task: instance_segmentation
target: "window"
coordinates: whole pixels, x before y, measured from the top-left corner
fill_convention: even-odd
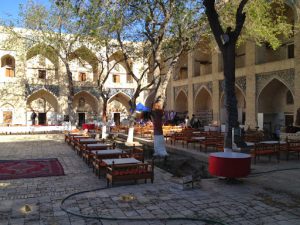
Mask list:
[[[181,69],[180,67],[179,79],[181,80],[182,79],[186,79],[188,76],[188,68],[186,67],[182,67]]]
[[[291,44],[287,46],[288,54],[288,58],[291,59],[289,58],[294,58],[294,44]]]
[[[79,75],[79,79],[77,80],[82,81],[86,81],[86,73],[82,72],[80,72]]]
[[[9,68],[5,68],[5,76],[8,77],[14,77],[14,70],[15,69],[11,68],[7,67]]]
[[[113,83],[120,83],[120,75],[115,75],[117,74],[113,75]]]
[[[127,83],[133,83],[133,79],[132,75],[128,74],[127,73],[126,79],[127,77]]]
[[[46,70],[38,70],[38,78],[41,79],[46,79]]]
[[[5,65],[10,66],[12,67],[13,65],[13,59],[11,57],[7,57],[6,59],[5,57]]]
[[[292,91],[288,91],[286,95],[286,104],[289,105],[294,104],[293,96],[291,92]]]

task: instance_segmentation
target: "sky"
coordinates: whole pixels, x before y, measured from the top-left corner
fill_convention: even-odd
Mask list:
[[[7,14],[11,15],[10,16],[9,18],[17,18],[19,10],[19,5],[22,4],[26,4],[27,0],[0,0],[1,1],[0,14],[0,18],[4,18],[2,19],[8,18]],[[49,4],[49,0],[33,0],[36,2],[44,4]]]

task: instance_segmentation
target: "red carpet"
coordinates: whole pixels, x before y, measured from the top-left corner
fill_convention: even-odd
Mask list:
[[[64,171],[62,166],[58,160],[59,159],[53,158],[49,158],[51,159],[39,159],[17,160],[0,160],[0,180],[14,179],[27,178],[43,177],[52,176],[59,176],[64,175]]]

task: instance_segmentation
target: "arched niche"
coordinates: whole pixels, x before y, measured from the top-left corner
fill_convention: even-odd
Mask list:
[[[33,73],[33,74],[37,73],[39,77],[39,73],[41,72],[35,70],[45,70],[50,76],[45,75],[47,76],[45,77],[50,77],[58,78],[58,74],[59,60],[58,56],[54,49],[49,46],[42,44],[38,44],[28,50],[26,54],[26,64],[27,70],[34,70],[30,72],[28,73]],[[53,72],[53,77],[52,75]]]
[[[197,94],[195,98],[194,110],[194,114],[195,113],[205,110],[212,110],[212,98],[210,93],[206,88],[202,88]]]
[[[14,77],[15,75],[15,58],[12,56],[8,54],[7,54],[1,57],[1,73],[4,73],[5,77]]]
[[[122,92],[119,92],[111,97],[108,101],[109,110],[112,112],[113,111],[115,112],[120,111],[124,112],[124,110],[125,108],[128,113],[130,109],[130,107],[129,102],[131,98],[126,94]],[[117,108],[120,107],[122,107],[121,108]],[[122,108],[122,110],[120,109]]]
[[[245,123],[246,111],[246,104],[245,97],[242,91],[236,86],[235,89],[236,96],[237,102],[238,117],[238,121],[240,124],[244,124]],[[223,92],[220,102],[220,120],[224,125],[226,118],[226,110],[224,104],[225,104],[224,100],[224,94]]]
[[[70,61],[75,60],[79,60],[79,70],[81,66],[82,67],[81,70],[83,71],[78,71],[79,73],[82,72],[86,72],[86,68],[87,68],[86,64],[90,65],[92,70],[93,76],[92,80],[96,82],[98,70],[98,65],[99,65],[97,56],[89,49],[85,46],[82,46],[77,49],[71,54],[69,59]]]
[[[56,97],[51,93],[44,89],[42,89],[30,95],[27,99],[27,111],[31,111],[34,110],[37,112],[41,113],[54,112],[58,112],[58,102]]]
[[[130,111],[130,107],[129,102],[131,98],[127,95],[122,92],[119,92],[111,97],[108,102],[108,111],[107,109],[108,115],[108,119],[114,121],[116,125],[119,125],[122,121],[122,120],[127,118]]]
[[[264,129],[270,132],[274,132],[278,128],[282,126],[288,126],[293,124],[294,97],[291,91],[284,83],[277,79],[272,79],[262,90],[258,95],[257,104],[257,112],[263,115],[263,121],[261,121],[262,125],[263,125]]]
[[[186,95],[183,91],[180,91],[176,98],[175,103],[175,111],[178,112],[184,112],[188,111],[188,99]]]
[[[81,112],[88,113],[97,114],[99,109],[99,105],[97,99],[91,94],[85,91],[78,92],[80,93],[75,94],[73,101],[73,106],[74,110],[78,113]]]
[[[54,95],[48,91],[44,89],[42,89],[30,95],[27,99],[27,120],[30,120],[30,116],[33,110],[36,112],[37,116],[37,124],[42,125],[51,125],[56,124],[57,120],[57,114],[59,109],[58,104],[57,98]]]

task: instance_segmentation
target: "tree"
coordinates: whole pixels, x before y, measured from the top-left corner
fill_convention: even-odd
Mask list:
[[[75,115],[73,110],[74,88],[72,73],[70,69],[70,60],[73,56],[72,53],[79,44],[80,38],[87,28],[84,24],[83,1],[75,0],[53,0],[50,9],[40,4],[29,1],[26,5],[22,5],[19,16],[21,20],[17,24],[12,21],[6,23],[5,30],[9,35],[8,41],[19,39],[22,39],[27,49],[34,47],[43,54],[47,54],[50,49],[62,62],[66,70],[66,76],[67,82],[66,84],[68,92],[68,113],[71,124],[75,124]],[[16,26],[20,26],[25,29],[15,29]]]
[[[133,142],[133,124],[135,116],[136,102],[141,93],[153,85],[153,81],[148,83],[144,82],[149,67],[142,67],[140,71],[136,71],[133,67],[133,62],[138,62],[142,64],[143,59],[145,56],[142,46],[143,45],[138,39],[133,39],[128,35],[134,25],[135,18],[128,15],[129,10],[128,10],[126,1],[120,1],[114,2],[102,0],[94,0],[90,2],[88,10],[89,24],[92,24],[92,28],[88,34],[93,43],[97,46],[103,46],[104,48],[103,55],[99,58],[102,62],[103,68],[99,73],[98,86],[100,89],[101,95],[103,102],[103,114],[106,121],[106,112],[107,102],[109,98],[109,93],[103,91],[104,84],[113,69],[117,64],[121,63],[127,71],[127,76],[132,77],[135,87],[133,94],[129,102],[130,107],[129,116],[130,126],[128,138],[128,142]],[[118,54],[117,59],[111,64],[111,55]]]
[[[137,3],[135,6],[140,12],[141,23],[143,24],[143,30],[144,38],[150,49],[150,56],[149,67],[152,69],[150,75],[156,80],[155,85],[155,96],[153,104],[152,113],[154,128],[154,148],[156,156],[166,156],[167,154],[165,147],[165,143],[162,128],[162,119],[164,106],[166,98],[166,92],[167,86],[179,58],[182,54],[194,48],[200,39],[202,19],[200,10],[202,6],[201,1],[184,1],[186,2],[172,0],[166,1],[154,0],[156,1],[141,1],[139,6]],[[157,68],[152,66],[157,64]]]
[[[280,46],[280,33],[287,36],[291,35],[292,29],[292,25],[286,22],[286,18],[282,15],[283,9],[283,2],[280,0],[267,1],[259,0],[249,2],[245,0],[238,1],[236,0],[221,4],[216,6],[215,0],[204,0],[205,12],[207,16],[211,30],[223,57],[224,71],[224,79],[225,85],[224,89],[225,97],[225,106],[227,114],[226,123],[226,130],[224,142],[224,151],[232,151],[232,128],[238,127],[238,122],[237,101],[235,91],[235,50],[239,40],[250,38],[259,43],[266,40],[275,49]],[[242,37],[240,38],[241,33],[245,23],[247,23],[246,18],[246,11],[248,14],[248,23]],[[221,20],[216,10],[217,6],[221,15],[227,15]],[[274,13],[272,6],[277,9]],[[247,2],[248,4],[248,8],[246,8]],[[237,12],[233,12],[235,8]]]

